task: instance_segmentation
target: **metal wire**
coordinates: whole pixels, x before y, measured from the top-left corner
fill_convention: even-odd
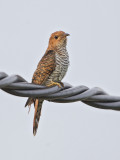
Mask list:
[[[64,88],[59,88],[58,86],[50,87],[49,88],[45,86],[36,85],[31,83],[28,83],[25,79],[18,75],[13,75],[9,76],[5,73],[4,72],[0,72],[0,89],[10,94],[22,97],[34,97],[38,98],[39,97],[46,100],[59,103],[68,103],[72,102],[81,101],[84,103],[93,107],[104,109],[120,110],[120,97],[115,96],[111,96],[101,89],[97,87],[90,89],[87,87],[82,85],[80,86],[74,87],[67,83],[64,83]]]

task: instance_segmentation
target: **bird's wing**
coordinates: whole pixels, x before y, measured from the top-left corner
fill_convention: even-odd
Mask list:
[[[55,52],[52,50],[48,50],[42,58],[39,63],[36,70],[33,75],[32,82],[32,83],[39,84],[44,84],[44,83],[55,69]]]

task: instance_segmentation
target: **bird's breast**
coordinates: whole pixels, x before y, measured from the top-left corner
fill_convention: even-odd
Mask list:
[[[61,81],[64,77],[68,69],[69,63],[69,59],[68,52],[66,51],[61,54],[57,53],[55,55],[56,65],[55,69],[49,78],[49,80],[55,81],[58,82],[56,81]]]

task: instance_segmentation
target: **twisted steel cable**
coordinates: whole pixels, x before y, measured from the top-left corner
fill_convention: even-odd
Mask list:
[[[74,87],[67,83],[64,83],[64,88],[59,88],[58,86],[50,87],[49,88],[45,86],[36,85],[31,83],[28,83],[25,79],[18,75],[13,75],[9,76],[5,73],[4,72],[0,72],[0,89],[10,94],[23,97],[39,97],[42,99],[43,99],[54,102],[63,103],[68,103],[72,102],[81,101],[84,103],[93,107],[104,109],[120,110],[120,97],[116,96],[111,96],[101,89],[97,87],[90,89],[87,87],[82,85],[80,86]]]

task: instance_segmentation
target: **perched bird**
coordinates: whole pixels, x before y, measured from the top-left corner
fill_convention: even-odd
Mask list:
[[[66,48],[67,42],[67,36],[69,36],[69,34],[62,31],[57,31],[53,33],[52,33],[50,37],[48,47],[44,55],[38,64],[37,68],[33,75],[32,82],[33,83],[35,84],[48,86],[48,87],[56,85],[59,87],[63,87],[63,83],[61,81],[65,75],[68,69],[69,63],[69,58],[68,53]],[[26,108],[27,104],[29,107],[33,103],[35,108],[33,124],[33,134],[36,135],[37,130],[40,117],[41,113],[42,106],[43,100],[39,98],[33,98],[29,97],[25,105]]]

